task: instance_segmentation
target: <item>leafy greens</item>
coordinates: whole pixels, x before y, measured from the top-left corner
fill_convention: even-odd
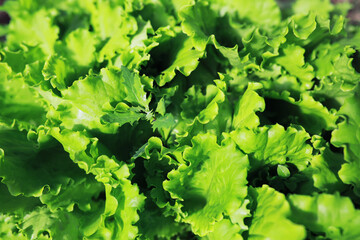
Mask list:
[[[287,8],[282,8],[273,0],[127,0],[89,0],[75,1],[9,0],[0,8],[11,16],[10,24],[0,26],[5,39],[0,45],[0,239],[52,239],[57,240],[98,239],[202,239],[206,240],[233,239],[358,239],[360,219],[360,28],[348,23],[345,17],[351,6],[345,3],[334,5],[328,0],[296,0]]]

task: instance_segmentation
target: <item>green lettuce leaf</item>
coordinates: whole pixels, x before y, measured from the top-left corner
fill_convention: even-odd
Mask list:
[[[359,94],[355,93],[353,97],[346,99],[345,103],[340,109],[338,113],[344,117],[344,121],[338,124],[338,128],[332,134],[331,142],[336,146],[344,148],[344,158],[346,162],[342,166],[339,172],[339,176],[343,182],[349,184],[353,184],[355,188],[354,190],[356,194],[360,195],[360,178],[357,173],[360,168],[360,142],[358,137],[360,117],[359,107]]]
[[[250,155],[250,160],[251,168],[255,170],[262,166],[269,164],[270,165],[292,163],[301,171],[306,168],[312,157],[312,148],[306,141],[311,138],[308,133],[302,129],[297,129],[289,126],[286,130],[279,124],[271,126],[266,126],[253,129],[240,128],[227,135],[234,140],[238,147],[245,153]]]
[[[214,227],[214,231],[210,233],[205,237],[201,238],[204,239],[209,240],[222,239],[226,239],[243,240],[243,237],[239,234],[240,230],[240,227],[236,225],[234,225],[227,219],[223,219],[215,224]]]
[[[16,49],[19,44],[24,43],[31,46],[40,45],[42,51],[46,54],[54,54],[54,44],[58,37],[59,29],[56,25],[53,25],[53,20],[51,17],[50,12],[42,9],[31,14],[24,12],[23,13],[22,17],[14,17],[9,26],[9,33],[7,37],[7,44],[11,47]],[[10,17],[12,12],[10,10]]]
[[[89,235],[96,234],[91,237],[103,239],[110,233],[110,239],[117,239],[122,238],[131,239],[135,239],[139,229],[133,225],[140,219],[137,211],[142,208],[144,201],[144,196],[139,193],[139,188],[129,180],[130,174],[129,166],[124,162],[119,162],[113,155],[111,158],[101,153],[108,152],[98,142],[98,138],[91,138],[84,132],[74,132],[67,130],[60,131],[59,129],[53,128],[50,133],[63,144],[64,148],[69,154],[72,160],[87,172],[93,174],[98,182],[102,183],[105,189],[105,207],[99,219],[99,227],[92,229]],[[93,190],[87,191],[83,196],[90,195]],[[81,200],[78,206],[83,206]],[[73,144],[75,139],[77,144]],[[73,186],[72,190],[77,190]],[[75,194],[74,199],[78,198]]]
[[[200,87],[196,86],[191,87],[185,94],[185,98],[182,102],[180,106],[182,110],[179,117],[174,120],[178,122],[172,132],[176,136],[178,143],[190,144],[191,137],[200,133],[204,133],[209,132],[220,137],[222,132],[225,131],[231,127],[232,113],[230,103],[226,98],[224,91],[224,82],[221,80],[215,80],[216,85],[208,85],[205,93],[202,93]]]
[[[291,213],[290,206],[284,195],[265,185],[260,188],[249,188],[249,194],[253,200],[253,209],[251,223],[249,229],[249,234],[248,239],[281,239],[290,237],[292,239],[305,239],[306,234],[305,229],[303,226],[296,224],[289,220]]]
[[[239,18],[244,19],[251,22],[256,25],[260,26],[266,30],[281,23],[281,14],[280,9],[278,5],[275,0],[270,0],[258,1],[254,3],[244,0],[240,1],[233,1],[225,2],[229,5],[230,11],[235,8],[237,15],[238,13]]]
[[[0,229],[0,237],[4,239],[15,240],[17,239],[22,240],[26,240],[27,238],[21,234],[16,226],[16,225],[19,220],[12,216],[8,216],[3,214],[0,214],[0,222],[1,220]],[[44,238],[38,238],[41,239],[46,239]]]
[[[265,103],[263,98],[258,95],[255,91],[258,86],[254,84],[249,84],[247,89],[236,106],[235,109],[233,120],[232,124],[234,129],[241,128],[254,128],[260,125],[260,121],[256,113],[257,111],[262,112],[265,108]]]
[[[113,160],[103,155],[97,159],[96,164],[92,166],[90,171],[95,175],[97,180],[105,185],[106,200],[105,204],[104,217],[110,217],[114,220],[110,224],[112,232],[112,236],[111,239],[135,239],[138,234],[138,228],[134,224],[140,219],[137,211],[142,208],[145,198],[143,195],[139,194],[139,188],[131,183],[131,182],[128,178],[130,174],[129,169],[126,164],[119,164]],[[107,221],[105,218],[105,226]]]
[[[101,75],[91,75],[84,79],[76,81],[70,88],[62,91],[62,97],[60,104],[49,99],[53,107],[48,113],[48,118],[55,122],[60,122],[60,125],[70,129],[77,129],[81,128],[96,129],[106,133],[111,132],[115,132],[118,127],[128,122],[132,123],[144,116],[149,112],[148,105],[150,98],[147,97],[142,84],[138,75],[131,72],[126,68],[122,67],[121,71],[116,69],[102,69]],[[114,102],[118,104],[114,107],[110,106]]]
[[[38,199],[34,197],[16,196],[11,195],[6,185],[2,183],[0,185],[0,204],[1,208],[0,210],[1,214],[11,214],[15,213],[19,216],[22,216],[24,213],[32,210],[37,206],[41,204],[39,200]]]
[[[152,205],[151,202],[147,201],[145,207],[147,210],[140,213],[140,219],[138,223],[139,227],[139,231],[141,235],[140,239],[153,239],[157,237],[163,239],[170,239],[177,235],[184,233],[188,230],[186,225],[175,221],[174,217],[170,216],[165,216],[164,212]]]
[[[75,211],[70,213],[65,211],[50,212],[47,208],[41,208],[39,207],[33,211],[24,216],[24,217],[19,225],[20,231],[29,239],[41,239],[44,233],[48,234],[51,239],[76,239],[81,238],[85,236],[91,235],[91,233],[99,224],[101,208],[99,208],[100,211],[89,214],[85,214],[79,211]]]
[[[300,0],[296,1],[292,7],[292,10],[296,13],[307,13],[312,12],[316,14],[321,17],[328,19],[330,14],[334,8],[334,6],[331,2],[330,0],[318,0],[312,1],[306,0],[298,1]]]
[[[15,126],[20,129],[34,129],[45,122],[45,116],[46,112],[43,106],[41,100],[37,96],[34,90],[29,87],[23,80],[22,78],[16,77],[7,64],[3,63],[0,63],[1,75],[0,79],[0,83],[2,87],[0,87],[0,122],[4,123],[9,126]]]
[[[267,117],[271,123],[276,118],[282,118],[276,122],[284,125],[295,124],[301,125],[305,130],[311,134],[322,134],[323,131],[330,131],[336,129],[336,122],[338,117],[334,108],[329,110],[319,101],[318,101],[307,92],[301,93],[298,100],[288,91],[284,91],[280,93],[273,91],[264,90],[264,93],[269,111],[265,111],[263,115]]]
[[[358,227],[360,219],[360,211],[356,209],[350,199],[346,197],[342,197],[337,194],[333,195],[325,194],[320,194],[313,197],[300,195],[290,195],[289,200],[292,211],[291,219],[295,222],[304,225],[309,230],[314,233],[324,233],[326,238],[335,239],[355,239],[359,237],[360,233]]]
[[[282,54],[275,59],[275,62],[283,67],[287,72],[296,77],[304,84],[306,88],[310,89],[313,85],[312,81],[313,77],[314,79],[313,68],[310,64],[306,64],[304,58],[305,49],[301,48],[300,46],[292,45],[288,45],[282,49]]]
[[[66,185],[74,178],[82,174],[81,170],[77,168],[69,158],[67,154],[58,143],[42,132],[40,132],[38,142],[34,142],[27,139],[26,133],[7,127],[1,125],[0,130],[1,139],[0,142],[0,174],[3,183],[7,185],[11,194],[16,196],[20,194],[27,196],[33,196],[40,197],[44,192],[48,192],[55,194],[59,192],[62,185]]]
[[[136,165],[142,164],[138,161],[144,161],[143,164],[147,175],[145,178],[147,185],[150,190],[150,196],[155,204],[160,208],[168,208],[172,209],[170,202],[169,204],[170,197],[169,193],[164,190],[163,183],[166,179],[169,172],[175,168],[179,163],[183,163],[184,161],[182,158],[182,148],[178,149],[172,149],[164,147],[161,139],[155,137],[151,137],[146,144],[142,146],[132,158],[135,159],[140,158],[135,162],[135,166]]]
[[[224,214],[230,214],[241,206],[247,191],[246,182],[246,171],[248,164],[247,156],[236,149],[235,145],[231,140],[223,142],[220,147],[216,142],[216,136],[209,134],[204,134],[193,137],[192,146],[184,151],[184,158],[189,164],[182,164],[175,170],[171,171],[168,175],[169,180],[163,183],[165,189],[170,193],[172,197],[183,204],[184,217],[183,221],[191,224],[193,231],[200,236],[204,236],[214,229],[214,224],[222,219]]]
[[[312,157],[314,158],[311,161],[311,167],[313,170],[312,177],[314,182],[314,186],[324,192],[329,193],[333,193],[336,191],[341,191],[345,189],[345,185],[341,180],[338,173],[341,167],[344,162],[343,155],[333,152],[330,147],[329,144],[324,141],[325,140],[318,136],[313,136],[312,141],[314,148],[320,152]]]

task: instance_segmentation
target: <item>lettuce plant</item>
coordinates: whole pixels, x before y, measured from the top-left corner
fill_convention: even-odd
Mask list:
[[[108,240],[149,239],[260,240],[299,239],[360,239],[360,57],[360,28],[347,23],[346,15],[351,6],[345,3],[334,6],[327,0],[298,0],[283,9],[273,0],[64,0],[60,1],[26,0],[9,0],[0,8],[12,17],[9,25],[1,26],[0,33],[6,38],[0,45],[0,239]]]

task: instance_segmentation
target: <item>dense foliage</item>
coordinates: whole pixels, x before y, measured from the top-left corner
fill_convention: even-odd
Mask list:
[[[347,4],[332,5],[329,0],[296,0],[290,8],[281,9],[274,0],[48,0],[8,0],[2,8],[11,16],[10,24],[0,29],[6,39],[1,43],[0,84],[0,239],[53,239],[57,240],[96,239],[206,239],[210,240],[309,239],[360,239],[360,90],[360,32],[357,27],[349,25],[344,17],[351,6]]]

